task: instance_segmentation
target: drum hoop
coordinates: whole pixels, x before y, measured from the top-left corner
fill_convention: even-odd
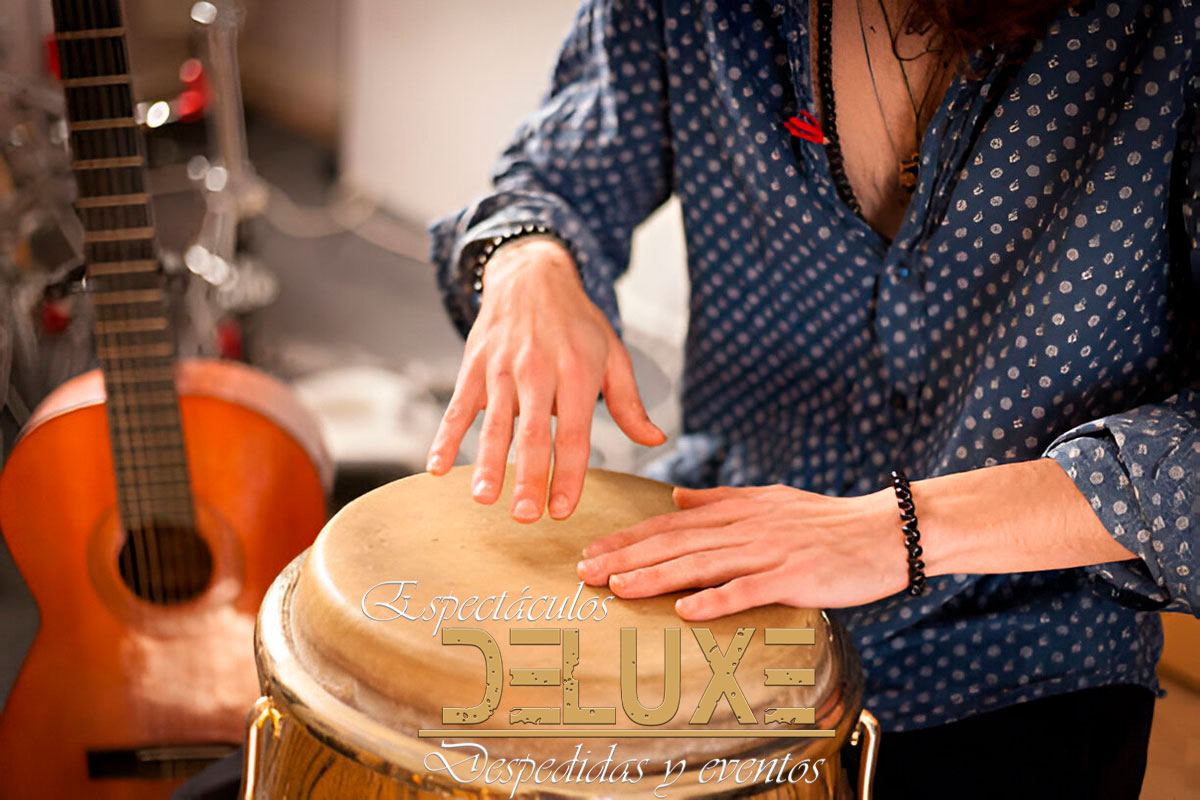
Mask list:
[[[265,594],[256,626],[255,641],[260,686],[287,720],[299,723],[314,738],[337,753],[379,774],[428,787],[443,783],[447,780],[423,768],[424,752],[395,746],[396,730],[381,723],[338,698],[307,671],[294,655],[291,607],[300,572],[310,552],[306,548],[280,574]],[[834,728],[839,749],[847,744],[862,712],[861,665],[855,654],[841,652],[836,655],[847,669],[831,694],[816,710],[816,724]],[[551,790],[539,786],[537,795],[545,800],[577,800],[596,796],[594,791]],[[718,797],[710,786],[678,783],[672,789],[676,797]],[[455,783],[452,788],[474,790],[481,798],[509,796],[508,791],[494,792],[483,785]],[[727,757],[752,757],[771,748],[769,739],[763,745],[730,752]],[[849,649],[847,636],[833,637],[836,646],[843,651]],[[639,795],[644,787],[635,784],[631,789]],[[826,617],[832,627],[840,628],[838,621]]]

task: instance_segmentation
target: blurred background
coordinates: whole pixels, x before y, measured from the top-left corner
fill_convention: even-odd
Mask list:
[[[378,484],[419,470],[456,376],[463,344],[444,314],[427,256],[427,224],[457,210],[488,187],[491,164],[519,122],[544,92],[559,45],[577,10],[576,0],[454,0],[241,0],[235,5],[184,0],[125,0],[135,95],[148,138],[151,183],[164,262],[178,291],[172,294],[182,352],[242,359],[287,381],[318,416],[338,470],[331,510]],[[73,246],[80,234],[70,212],[72,189],[62,116],[62,96],[48,64],[49,3],[42,0],[2,0],[0,7],[0,276],[5,281],[0,330],[8,357],[0,361],[0,433],[5,453],[31,408],[57,384],[88,367],[90,320]],[[677,386],[686,321],[686,280],[678,206],[670,201],[638,230],[631,270],[618,287],[627,339],[650,416],[671,435],[678,429]],[[1182,618],[1174,619],[1163,674],[1171,694],[1159,706],[1145,798],[1200,796],[1200,693],[1200,632]],[[0,707],[36,625],[36,610],[0,544]],[[599,408],[593,436],[593,465],[634,472],[655,454],[628,443]],[[472,460],[473,438],[459,460]]]

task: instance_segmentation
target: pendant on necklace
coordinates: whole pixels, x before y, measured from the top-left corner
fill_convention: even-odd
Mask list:
[[[901,187],[910,193],[914,192],[918,181],[919,157],[919,153],[915,152],[908,159],[900,162],[899,173],[899,183]]]

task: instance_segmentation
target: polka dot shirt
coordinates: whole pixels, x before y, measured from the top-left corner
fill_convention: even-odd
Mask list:
[[[914,479],[1043,457],[1055,459],[1075,481],[1111,534],[1139,559],[1085,569],[1006,575],[937,577],[921,598],[900,595],[839,613],[856,643],[867,674],[867,703],[888,731],[914,729],[1084,687],[1122,683],[1157,688],[1154,671],[1162,639],[1157,610],[1200,611],[1200,359],[1197,355],[1200,285],[1198,117],[1200,5],[1191,0],[1099,3],[1060,15],[1024,53],[980,50],[950,87],[922,142],[918,188],[895,240],[883,239],[838,199],[823,146],[789,135],[782,123],[801,110],[814,111],[807,2],[587,0],[561,52],[549,94],[499,159],[493,192],[433,226],[433,256],[451,316],[465,332],[478,306],[466,265],[481,241],[531,221],[551,225],[570,242],[587,292],[620,329],[613,282],[627,266],[632,229],[673,193],[682,202],[690,275],[690,318],[682,399],[684,434],[673,452],[651,469],[656,477],[691,486],[785,483],[816,492],[853,496],[885,487],[887,470],[902,466]]]

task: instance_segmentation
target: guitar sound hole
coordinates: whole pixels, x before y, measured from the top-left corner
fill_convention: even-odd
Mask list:
[[[185,602],[202,594],[211,581],[213,570],[213,555],[205,540],[189,527],[167,522],[151,522],[143,525],[140,530],[128,530],[125,542],[118,556],[118,563],[122,580],[133,593],[147,602],[163,605],[171,605]]]

